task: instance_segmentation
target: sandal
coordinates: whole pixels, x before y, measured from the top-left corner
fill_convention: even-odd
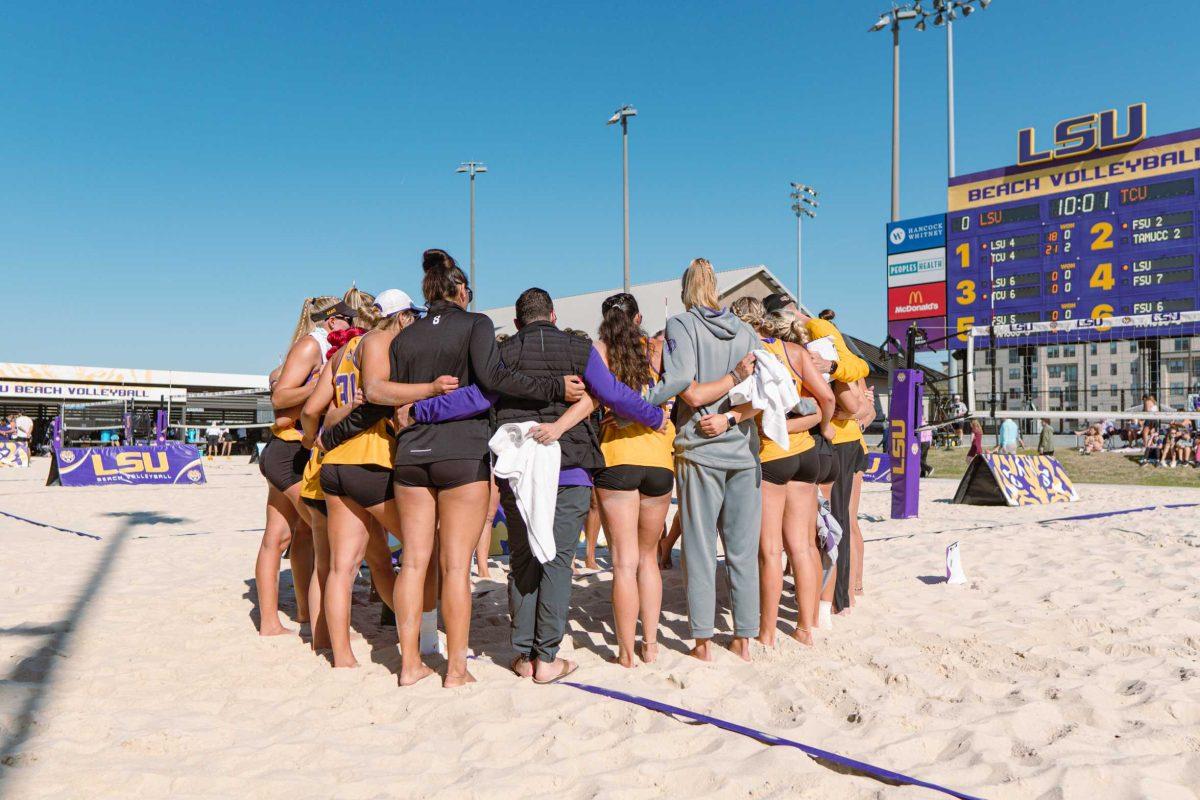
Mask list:
[[[540,685],[546,685],[556,683],[567,677],[579,668],[577,664],[563,659],[559,674],[548,680],[539,680],[534,676],[533,683]]]

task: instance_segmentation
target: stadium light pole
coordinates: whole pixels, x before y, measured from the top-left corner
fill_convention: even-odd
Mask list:
[[[622,132],[622,181],[623,203],[623,259],[624,263],[623,292],[630,292],[630,248],[629,225],[629,195],[628,172],[628,119],[638,114],[637,110],[630,105],[625,104],[614,112],[607,122],[608,125],[620,123]]]
[[[798,308],[802,307],[801,302],[802,280],[802,221],[803,217],[815,218],[815,209],[820,206],[817,200],[818,192],[813,187],[798,183],[792,181],[790,197],[793,201],[791,207],[796,217],[797,225],[797,265],[796,304]]]
[[[900,27],[902,22],[917,19],[917,30],[924,30],[924,13],[919,2],[915,4],[893,5],[889,11],[882,13],[876,23],[869,28],[867,32],[873,32],[890,29],[892,33],[893,46],[892,53],[892,125],[891,202],[891,221],[898,221],[900,213],[900,121],[899,117],[900,97]]]
[[[473,292],[476,288],[475,271],[475,183],[476,175],[488,172],[487,168],[482,162],[468,161],[461,164],[455,171],[459,174],[467,174],[469,178],[469,226],[470,232],[469,279]],[[474,295],[469,304],[469,310],[474,311],[475,307]]]
[[[956,173],[955,132],[954,77],[953,36],[953,23],[960,14],[964,18],[969,17],[976,9],[974,4],[978,4],[979,10],[986,9],[992,0],[932,0],[934,12],[934,25],[946,27],[947,93],[948,158],[948,177],[954,177]],[[916,28],[924,31],[923,18]]]

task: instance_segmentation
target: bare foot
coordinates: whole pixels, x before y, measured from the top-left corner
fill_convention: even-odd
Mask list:
[[[469,671],[465,670],[460,674],[453,674],[448,671],[443,683],[443,688],[456,688],[467,684],[476,682],[476,680]]]
[[[418,666],[410,670],[401,669],[400,678],[400,683],[401,687],[413,685],[423,679],[435,674],[433,670],[422,662],[418,662]]]
[[[617,656],[613,659],[613,663],[628,669],[636,668],[638,665],[634,660],[631,654],[621,648]]]
[[[776,638],[774,630],[767,631],[763,630],[756,638],[756,640],[765,647],[772,648],[775,646]]]
[[[748,662],[751,661],[749,639],[744,637],[734,637],[728,645],[728,649],[743,660]]]
[[[668,540],[663,539],[658,542],[658,559],[660,570],[669,570],[673,568],[672,553],[672,549],[669,545]]]
[[[689,655],[699,660],[710,662],[715,660],[710,650],[710,640],[698,640],[695,646],[689,651]]]
[[[276,620],[273,624],[263,624],[259,630],[259,635],[263,637],[278,636],[288,634],[295,634],[296,630],[285,627]]]
[[[797,628],[791,635],[793,639],[802,644],[808,646],[813,646],[813,639],[811,630],[806,628]]]
[[[567,659],[557,658],[551,662],[544,662],[539,659],[536,663],[533,681],[539,685],[543,685],[557,682],[573,673],[577,668],[577,664]]]
[[[333,668],[358,668],[360,665],[352,654],[340,657],[336,654],[333,655]]]
[[[594,559],[589,561],[585,561],[585,569],[589,570],[598,571],[601,569],[597,562]]]
[[[646,663],[652,663],[657,659],[658,651],[658,642],[641,642],[641,658]]]
[[[510,662],[510,670],[520,678],[531,678],[534,673],[533,666],[527,656],[519,655]]]

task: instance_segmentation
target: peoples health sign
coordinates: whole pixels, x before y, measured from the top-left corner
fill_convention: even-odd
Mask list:
[[[78,486],[155,484],[162,485],[198,485],[206,482],[201,456],[196,446],[177,442],[167,442],[163,445],[80,448],[61,448],[55,451],[46,485]]]
[[[940,247],[909,253],[889,255],[887,261],[887,285],[889,289],[899,286],[905,286],[946,280],[945,249]]]

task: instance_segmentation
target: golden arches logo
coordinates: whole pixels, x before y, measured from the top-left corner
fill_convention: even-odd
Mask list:
[[[908,300],[909,304],[919,304],[924,302],[923,298],[923,294],[921,290],[911,290],[908,296]]]

